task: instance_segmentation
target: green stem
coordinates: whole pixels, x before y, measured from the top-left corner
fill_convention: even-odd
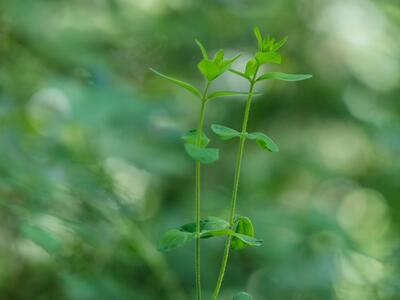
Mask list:
[[[196,228],[195,251],[195,274],[196,296],[196,300],[201,300],[201,275],[200,244],[200,231],[201,209],[201,163],[198,161],[196,161],[196,177],[195,200],[195,218]],[[206,85],[205,90],[203,94],[200,112],[197,132],[196,143],[197,146],[201,146],[201,143],[203,131],[206,104],[207,100],[207,95],[210,82],[208,81]]]
[[[230,226],[233,230],[235,214],[237,198],[240,174],[245,142],[245,137],[251,104],[252,93],[255,84],[255,80],[258,70],[258,66],[250,83],[249,92],[245,108],[245,111],[242,124],[241,136],[240,137],[235,169],[233,187],[229,220]],[[217,300],[220,290],[224,276],[229,256],[230,247],[232,238],[228,236],[225,243],[224,251],[220,268],[219,274],[214,292],[212,298],[213,300]]]

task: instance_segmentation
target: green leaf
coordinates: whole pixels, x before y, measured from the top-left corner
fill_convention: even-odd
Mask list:
[[[270,63],[281,64],[281,55],[275,52],[257,52],[255,56],[258,63],[259,64],[261,65],[266,63]]]
[[[247,80],[251,80],[251,78],[244,73],[241,72],[233,69],[229,69],[229,71],[235,74],[247,79]]]
[[[253,58],[247,62],[245,70],[245,75],[249,77],[250,78],[254,75],[257,69],[257,63],[255,59]]]
[[[208,100],[221,97],[244,96],[246,96],[250,94],[247,92],[226,91],[225,91],[217,91],[212,93],[207,97],[207,101]],[[262,93],[253,93],[250,95],[259,95]]]
[[[182,81],[163,74],[151,68],[150,69],[151,71],[161,77],[168,80],[173,83],[185,89],[190,92],[196,96],[201,99],[202,96],[199,90],[193,86],[188,83]]]
[[[209,164],[214,162],[218,160],[219,158],[219,151],[218,149],[210,148],[204,148],[191,144],[185,144],[185,149],[189,156],[193,158],[195,160],[205,164]]]
[[[251,295],[245,292],[241,292],[237,294],[236,294],[233,298],[232,300],[251,300],[253,299]]]
[[[263,41],[261,33],[258,27],[256,26],[253,31],[254,31],[255,36],[257,40],[258,46],[258,51],[262,51],[263,43]]]
[[[185,245],[192,241],[195,237],[195,234],[190,232],[178,230],[177,229],[173,229],[167,231],[162,238],[159,243],[158,248],[161,251],[168,251]]]
[[[308,79],[312,77],[312,75],[308,74],[290,74],[279,72],[270,72],[268,73],[267,73],[258,77],[256,81],[258,81],[272,79],[280,80],[285,81],[299,81]]]
[[[211,81],[218,77],[220,74],[221,76],[221,71],[220,69],[215,62],[208,59],[202,59],[198,65],[199,70],[208,81]]]
[[[223,236],[225,235],[234,237],[239,239],[249,246],[261,246],[263,242],[263,241],[254,237],[248,236],[244,234],[237,233],[234,231],[228,228],[224,229],[206,230],[205,230],[201,232],[201,237],[206,237]]]
[[[239,216],[236,218],[234,230],[237,233],[246,235],[252,237],[254,237],[254,229],[251,220],[247,217],[241,216]],[[239,250],[246,247],[247,245],[241,240],[235,237],[232,240],[231,245],[231,249],[235,250]]]
[[[208,59],[208,55],[207,52],[204,47],[201,43],[201,42],[196,39],[195,41],[198,46],[200,49],[202,53],[204,59]]]
[[[48,231],[39,226],[27,224],[23,223],[21,227],[21,232],[24,237],[30,240],[42,248],[47,252],[51,254],[58,251],[62,248],[62,244],[59,239],[54,236]]]
[[[190,130],[182,136],[182,139],[186,142],[184,143],[195,145],[197,144],[197,129],[193,129],[191,130]],[[203,148],[205,147],[209,144],[210,140],[205,134],[203,131],[201,141],[201,145],[199,145]]]
[[[246,135],[247,138],[253,140],[255,140],[260,147],[264,149],[266,149],[272,152],[279,152],[279,149],[275,142],[269,137],[266,135],[260,132],[253,132],[255,133],[250,133]]]
[[[279,42],[274,43],[272,47],[272,51],[276,51],[278,50],[287,42],[288,38],[286,35],[285,37],[278,41]]]
[[[218,51],[215,55],[213,61],[218,64],[222,62],[224,57],[224,49],[223,51],[222,49]]]
[[[211,127],[212,131],[219,137],[223,140],[227,140],[231,139],[235,137],[240,137],[241,133],[236,130],[233,129],[228,127],[216,124],[212,124]]]
[[[208,216],[200,221],[200,232],[216,230],[221,230],[229,228],[229,223],[225,220],[218,218],[219,217]],[[181,226],[180,229],[182,231],[192,232],[192,233],[196,232],[196,224],[193,222],[189,223],[188,223]],[[204,235],[206,236],[201,236],[201,238],[206,238],[211,236]]]

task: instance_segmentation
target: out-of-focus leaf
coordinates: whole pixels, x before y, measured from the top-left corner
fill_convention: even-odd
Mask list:
[[[250,94],[248,92],[244,92],[226,91],[217,91],[212,93],[207,97],[208,100],[221,97],[225,97],[240,96],[246,96]],[[250,95],[259,95],[262,93],[253,93]]]
[[[251,221],[248,217],[240,216],[239,215],[236,219],[234,231],[237,233],[246,235],[252,237],[254,237],[254,230],[253,225]],[[231,245],[231,249],[236,250],[238,250],[246,247],[247,245],[241,240],[235,237],[232,240]]]
[[[271,152],[279,152],[279,149],[277,145],[271,138],[264,134],[260,132],[253,132],[255,133],[250,133],[246,135],[247,138],[251,140],[255,140],[257,143],[261,148],[269,150]]]
[[[60,241],[48,231],[36,225],[22,224],[21,229],[22,235],[26,238],[30,240],[51,254],[56,252],[61,249],[62,245]]]
[[[268,73],[267,73],[258,77],[256,81],[258,81],[272,79],[280,80],[285,81],[299,81],[308,79],[312,77],[312,75],[308,74],[290,74],[279,72],[270,72]]]
[[[231,139],[235,137],[240,137],[241,133],[234,129],[221,125],[216,124],[212,124],[211,127],[212,131],[219,137],[223,140],[227,140]]]
[[[191,144],[185,144],[185,149],[189,156],[195,160],[205,164],[209,164],[214,162],[218,160],[219,158],[219,150],[214,148],[204,148]]]
[[[186,142],[184,143],[195,145],[197,144],[197,129],[193,129],[191,130],[190,130],[182,136],[182,139]],[[209,144],[210,140],[203,131],[202,133],[201,144],[200,146],[204,148],[205,147]]]
[[[208,59],[208,55],[207,52],[201,42],[196,39],[195,41],[198,46],[200,49],[202,53],[204,59]]]
[[[161,251],[168,251],[185,245],[192,241],[195,237],[195,234],[190,232],[178,230],[176,229],[171,229],[166,232],[162,238],[159,243],[158,248]]]
[[[237,294],[236,294],[233,298],[232,300],[251,300],[253,299],[251,295],[245,292],[241,292]]]
[[[263,43],[262,35],[261,34],[260,29],[256,26],[253,31],[254,31],[254,34],[257,40],[258,46],[258,51],[262,51]]]
[[[283,46],[284,46],[288,39],[288,38],[286,35],[285,37],[278,41],[279,42],[274,43],[271,50],[273,51],[277,51],[278,50]]]
[[[258,64],[262,65],[263,64],[270,63],[281,64],[281,55],[275,52],[257,52],[255,56],[258,63]]]
[[[190,84],[180,80],[174,78],[163,74],[151,68],[150,69],[151,71],[161,77],[168,80],[173,83],[185,89],[193,94],[199,98],[201,98],[201,94],[199,90]]]

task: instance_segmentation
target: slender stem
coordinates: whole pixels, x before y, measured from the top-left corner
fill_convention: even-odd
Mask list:
[[[201,275],[200,244],[200,231],[201,209],[201,163],[198,161],[196,161],[196,170],[195,207],[196,238],[195,241],[195,271],[196,299],[201,300]],[[206,104],[207,100],[207,95],[210,82],[208,81],[205,88],[202,99],[197,132],[196,143],[197,146],[201,146],[205,113]]]
[[[232,195],[230,212],[229,221],[231,228],[233,228],[235,215],[236,206],[240,174],[245,142],[245,137],[251,104],[252,93],[255,84],[255,80],[258,70],[258,66],[249,85],[249,92],[245,108],[245,111],[242,124],[241,136],[240,137],[235,169]],[[224,251],[220,268],[219,274],[214,292],[212,298],[213,300],[217,300],[220,290],[224,276],[229,256],[230,247],[232,238],[228,236],[225,243]]]

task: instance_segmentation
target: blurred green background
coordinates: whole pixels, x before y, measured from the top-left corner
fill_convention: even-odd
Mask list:
[[[283,49],[283,64],[270,69],[294,73],[312,73],[313,79],[296,83],[264,81],[257,88],[266,95],[255,99],[248,130],[266,132],[280,145],[281,153],[267,154],[252,143],[247,143],[239,193],[238,212],[253,219],[257,236],[265,241],[263,246],[236,252],[231,256],[220,299],[227,300],[240,290],[248,290],[256,299],[279,300],[400,300],[400,103],[400,6],[398,0],[281,0],[277,1],[114,0],[79,1],[75,0],[0,0],[0,300],[90,300],[193,299],[193,247],[187,247],[165,254],[156,251],[157,241],[165,230],[192,221],[194,210],[194,166],[183,150],[180,135],[196,126],[199,104],[191,95],[149,72],[149,67],[188,81],[202,88],[204,84],[196,66],[202,55],[193,41],[196,37],[213,53],[224,47],[229,57],[238,52],[244,54],[234,66],[240,69],[257,46],[251,30],[255,25],[279,38],[288,35],[290,40]],[[214,123],[240,128],[244,99],[225,99],[210,102],[206,119],[207,133],[212,139],[212,146],[220,148],[221,160],[203,170],[203,215],[214,215],[227,218],[237,141],[220,142],[210,133],[209,124]],[[202,265],[204,296],[208,300],[216,279],[223,246],[223,238],[206,240],[202,244]],[[247,90],[246,82],[236,75],[226,74],[215,83],[214,89]]]

